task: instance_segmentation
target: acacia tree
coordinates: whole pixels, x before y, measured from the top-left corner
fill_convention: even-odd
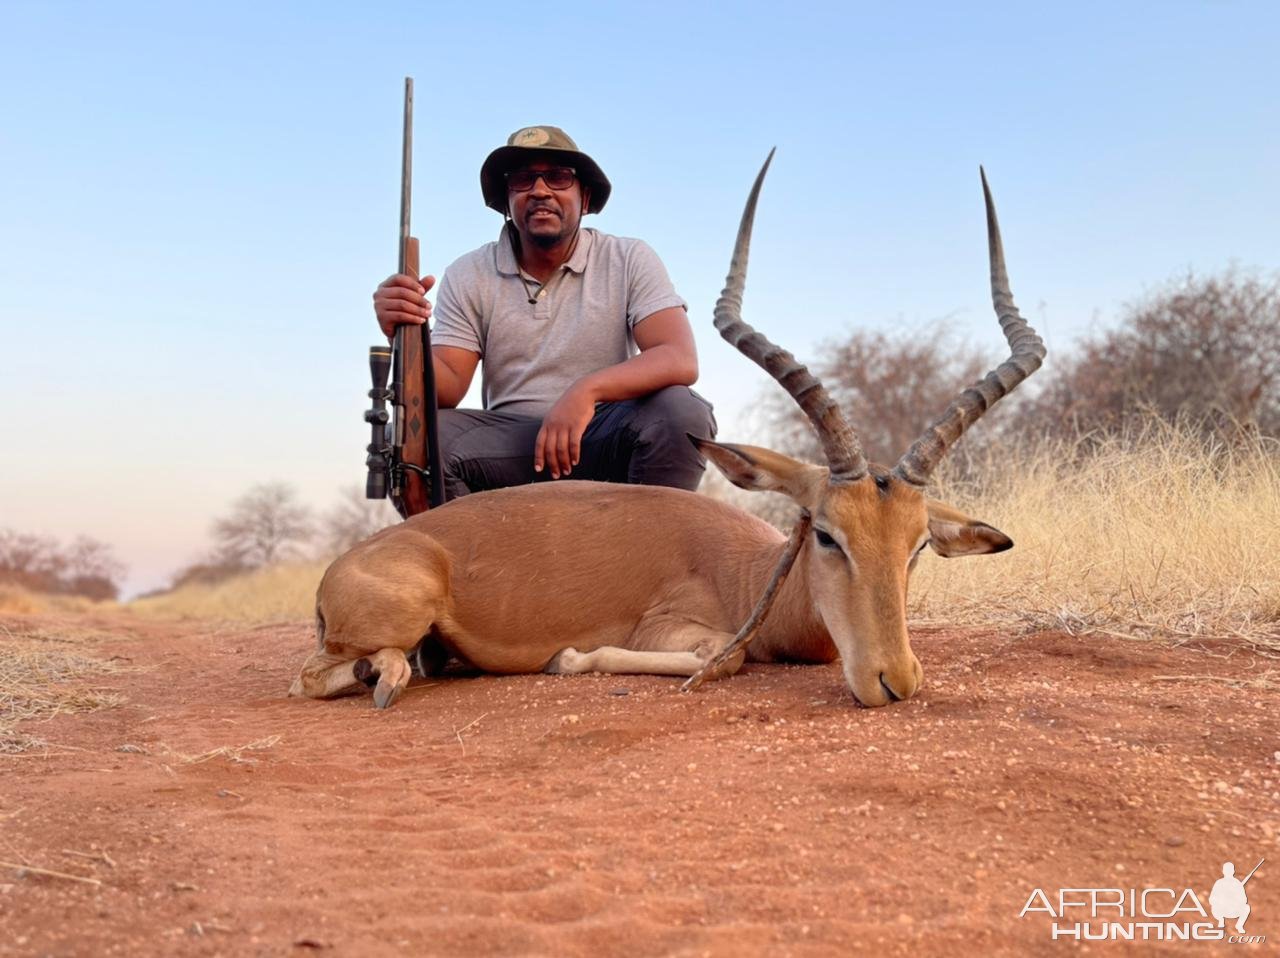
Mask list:
[[[255,486],[234,502],[228,515],[215,521],[213,531],[216,544],[214,561],[218,564],[243,568],[254,568],[268,565],[294,557],[301,546],[311,538],[313,531],[310,509],[298,501],[296,491],[288,484],[276,482]]]

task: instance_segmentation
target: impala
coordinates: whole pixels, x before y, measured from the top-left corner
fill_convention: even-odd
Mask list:
[[[317,650],[307,659],[289,694],[325,699],[372,687],[376,707],[389,707],[409,683],[413,655],[425,672],[437,671],[451,656],[493,673],[643,673],[688,676],[733,674],[745,660],[824,663],[838,659],[856,701],[870,707],[910,698],[920,686],[923,671],[910,647],[906,623],[908,577],[925,546],[945,557],[998,553],[1013,544],[1004,534],[924,495],[926,480],[952,443],[995,403],[1041,365],[1045,347],[1018,313],[1009,290],[995,209],[983,173],[993,302],[1012,355],[983,379],[963,391],[891,469],[869,464],[841,411],[806,368],[746,324],[740,314],[755,205],[772,153],[756,179],[743,214],[726,285],[715,308],[715,325],[725,339],[769,372],[800,405],[820,437],[828,465],[810,465],[763,448],[694,440],[704,455],[742,489],[782,492],[800,506],[802,519],[788,540],[764,521],[709,497],[669,488],[568,481],[550,482],[469,495],[380,532],[339,557],[326,571],[317,593]]]

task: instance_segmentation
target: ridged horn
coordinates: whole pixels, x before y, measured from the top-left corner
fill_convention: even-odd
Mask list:
[[[894,468],[894,475],[914,485],[922,486],[953,443],[994,405],[1040,367],[1045,355],[1043,342],[1030,325],[1020,316],[1010,291],[996,212],[984,170],[980,167],[986,209],[993,304],[1003,332],[1011,350],[1010,357],[976,383],[965,389],[911,446]]]
[[[816,430],[829,465],[832,481],[849,483],[867,475],[868,467],[857,436],[823,386],[791,353],[775,345],[741,319],[742,300],[748,259],[750,239],[759,192],[776,149],[771,150],[755,181],[744,210],[725,287],[715,305],[714,324],[724,339],[765,370],[784,388],[806,414]]]

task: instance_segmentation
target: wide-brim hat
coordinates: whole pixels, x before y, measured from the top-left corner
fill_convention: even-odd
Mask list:
[[[602,210],[611,192],[610,181],[591,157],[579,150],[576,144],[563,130],[553,126],[543,125],[523,128],[510,135],[506,145],[494,150],[483,163],[480,174],[482,192],[487,206],[503,214],[509,209],[505,174],[522,165],[544,157],[574,168],[580,181],[589,190],[589,205],[585,213],[596,213]]]

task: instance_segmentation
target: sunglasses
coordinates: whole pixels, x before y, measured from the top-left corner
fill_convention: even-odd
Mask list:
[[[573,168],[565,167],[556,167],[544,171],[528,170],[517,170],[506,174],[506,181],[508,189],[515,192],[526,192],[533,188],[538,178],[542,178],[547,187],[553,190],[564,190],[569,188],[577,181],[576,172]]]

